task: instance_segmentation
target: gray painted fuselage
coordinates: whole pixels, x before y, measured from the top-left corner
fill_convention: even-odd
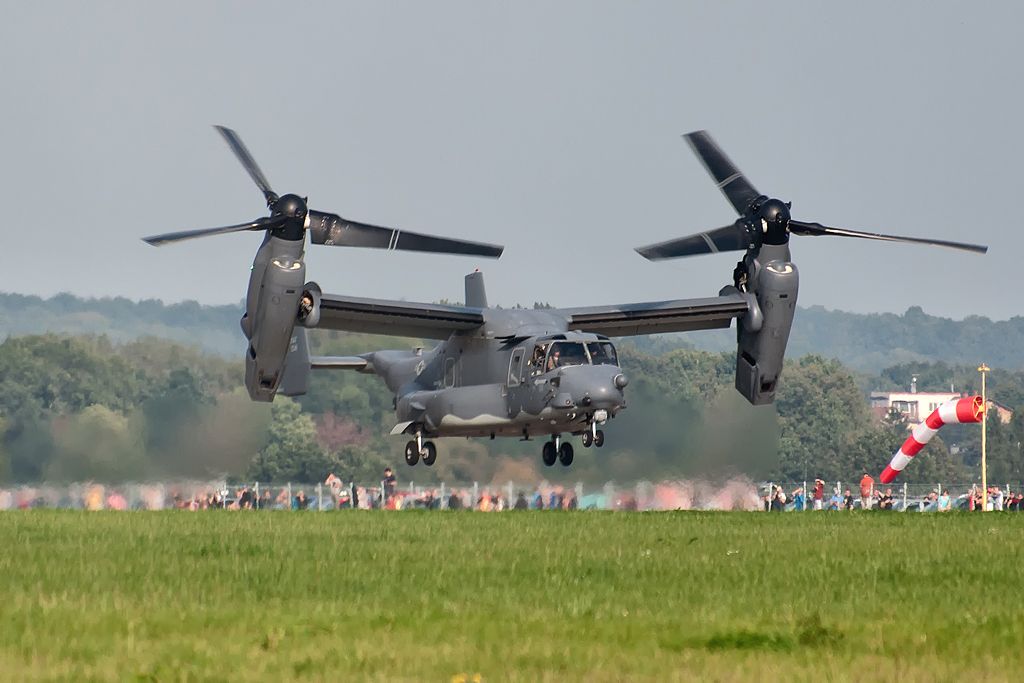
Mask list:
[[[380,375],[395,396],[397,425],[394,433],[414,433],[420,430],[424,436],[530,436],[584,432],[593,422],[602,423],[625,407],[624,389],[626,381],[609,340],[599,335],[567,331],[565,319],[544,311],[484,309],[485,324],[474,331],[456,333],[430,350],[372,352],[363,356],[369,363],[363,371]],[[571,360],[554,361],[553,353],[566,354],[584,352]]]

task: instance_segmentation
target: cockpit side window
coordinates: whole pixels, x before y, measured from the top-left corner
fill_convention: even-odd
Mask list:
[[[548,344],[537,343],[528,361],[530,368],[530,374],[539,374],[545,371],[545,358],[547,354]]]
[[[612,365],[618,365],[616,350],[611,342],[601,341],[603,342],[591,342],[587,345],[592,361],[594,365],[601,365],[605,364]]]
[[[578,365],[585,365],[590,363],[583,344],[578,342],[553,342],[549,350],[545,367],[545,371],[550,371],[562,367]]]

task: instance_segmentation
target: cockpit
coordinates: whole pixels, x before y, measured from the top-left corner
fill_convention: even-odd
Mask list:
[[[617,354],[612,343],[606,340],[588,341],[558,341],[539,341],[535,346],[530,362],[533,374],[538,374],[555,370],[564,367],[582,365],[618,365]]]

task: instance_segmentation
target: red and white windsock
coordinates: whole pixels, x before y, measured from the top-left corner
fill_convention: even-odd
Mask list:
[[[943,425],[949,424],[980,423],[985,409],[981,396],[975,396],[951,400],[941,405],[928,416],[925,421],[915,426],[911,434],[905,441],[881,474],[880,481],[885,484],[890,483],[925,446]]]

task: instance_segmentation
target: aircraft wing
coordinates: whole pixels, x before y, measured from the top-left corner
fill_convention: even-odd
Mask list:
[[[565,309],[558,310],[567,317],[569,329],[615,337],[723,328],[729,328],[732,319],[744,316],[751,308],[747,294],[733,293],[715,297]]]
[[[484,323],[483,311],[477,308],[353,297],[329,294],[322,294],[320,298],[320,318],[317,327],[321,328],[382,335],[437,339],[447,339],[453,332],[471,330]]]

